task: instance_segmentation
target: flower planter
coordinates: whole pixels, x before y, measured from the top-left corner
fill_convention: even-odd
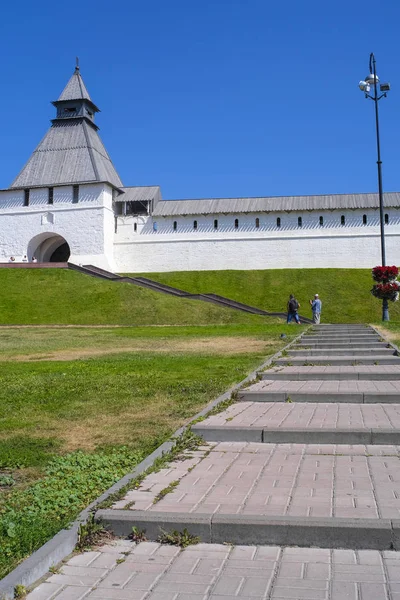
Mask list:
[[[396,278],[400,272],[396,266],[377,266],[372,271],[372,279],[377,282],[372,288],[371,291],[372,295],[377,298],[383,300],[389,300],[393,302],[397,301],[399,298],[400,286],[400,282],[396,280]]]

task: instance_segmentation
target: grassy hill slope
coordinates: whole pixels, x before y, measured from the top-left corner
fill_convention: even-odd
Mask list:
[[[126,325],[179,325],[249,323],[263,323],[263,318],[200,301],[184,300],[125,283],[116,283],[98,279],[74,271],[53,269],[0,269],[0,324],[62,324],[95,325],[111,324]]]
[[[284,311],[290,293],[295,294],[301,305],[300,312],[307,316],[311,316],[308,301],[317,292],[323,301],[323,322],[357,322],[364,321],[373,322],[381,320],[381,303],[370,294],[372,284],[371,271],[366,269],[293,269],[289,270],[228,271],[180,272],[145,274],[150,278],[182,289],[193,293],[202,292],[213,292],[270,311]],[[391,320],[400,321],[400,302],[390,304]]]
[[[50,269],[27,270],[21,269],[0,269],[0,324],[154,325],[193,325],[198,324],[263,323],[263,318],[223,308],[204,302],[176,298],[125,283],[117,283],[93,278],[74,271]],[[307,302],[317,291],[323,300],[323,322],[357,322],[361,321],[378,322],[381,318],[381,303],[370,295],[372,280],[369,270],[341,269],[294,269],[286,270],[179,272],[144,274],[150,278],[195,293],[213,292],[245,303],[272,311],[284,311],[289,293],[295,293],[301,305],[300,312],[307,316],[312,316]],[[390,304],[391,320],[400,322],[400,303]]]

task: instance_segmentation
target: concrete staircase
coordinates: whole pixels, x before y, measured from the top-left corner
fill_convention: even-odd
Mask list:
[[[260,381],[241,391],[237,402],[191,427],[207,442],[205,446],[157,473],[150,474],[137,490],[132,490],[111,509],[98,512],[117,534],[126,534],[134,525],[146,529],[149,539],[156,539],[161,529],[189,530],[207,543],[253,545],[271,545],[379,550],[400,550],[400,359],[395,348],[382,339],[374,329],[361,325],[320,325],[305,335],[262,375]]]

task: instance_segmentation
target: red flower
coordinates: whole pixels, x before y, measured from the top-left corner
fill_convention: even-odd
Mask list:
[[[399,287],[398,282],[391,282],[387,283],[381,283],[374,285],[372,289],[371,288],[371,293],[376,297],[380,299],[385,299],[393,301],[397,300],[399,292]]]
[[[372,274],[373,280],[379,282],[388,283],[396,279],[399,273],[399,269],[395,266],[378,266],[372,269]]]

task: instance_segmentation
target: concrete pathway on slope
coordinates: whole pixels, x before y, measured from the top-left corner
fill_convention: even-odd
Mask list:
[[[133,543],[125,541],[118,541],[113,544],[97,548],[93,551],[74,556],[61,568],[59,573],[52,575],[27,596],[28,600],[168,600],[258,600],[262,599],[285,600],[400,600],[400,553],[391,551],[343,550],[284,548],[273,546],[233,546],[218,544],[199,544],[182,550],[152,542]]]
[[[135,545],[125,540],[75,557],[27,597],[31,600],[94,598],[157,600],[309,599],[324,600],[400,600],[400,360],[395,349],[373,329],[362,325],[319,326],[304,336],[259,377],[261,381],[240,392],[237,403],[191,427],[204,438],[204,445],[149,476],[109,509],[99,510],[96,515],[119,536],[128,536],[134,526],[145,531],[149,541]],[[203,543],[182,550],[157,544],[156,540],[166,531],[186,529]]]

